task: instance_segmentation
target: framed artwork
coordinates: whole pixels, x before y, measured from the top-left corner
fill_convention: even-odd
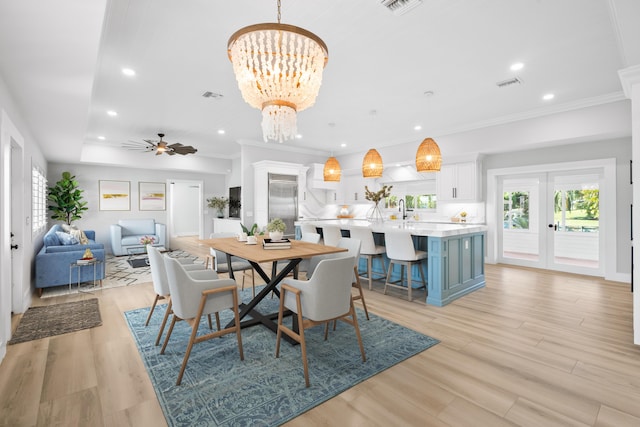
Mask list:
[[[165,183],[149,182],[139,182],[139,210],[144,211],[158,211],[166,209],[166,190]]]
[[[130,210],[130,181],[99,180],[99,209],[103,211],[126,211]]]

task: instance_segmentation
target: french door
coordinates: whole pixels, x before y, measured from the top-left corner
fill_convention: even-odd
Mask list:
[[[604,174],[602,169],[567,171],[502,176],[499,180],[499,194],[502,198],[502,225],[498,231],[498,261],[503,263],[599,276],[603,274],[602,254],[604,249],[602,228],[600,219],[601,203],[600,191]]]

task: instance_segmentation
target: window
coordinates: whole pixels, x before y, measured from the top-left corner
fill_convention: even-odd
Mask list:
[[[42,171],[38,167],[34,166],[32,170],[32,234],[34,235],[39,233],[45,229],[47,222],[47,181]]]
[[[529,192],[523,191],[519,191],[511,192],[507,191],[503,193],[504,206],[503,211],[503,225],[504,229],[529,229]]]

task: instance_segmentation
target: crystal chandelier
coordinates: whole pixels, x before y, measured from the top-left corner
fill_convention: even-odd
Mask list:
[[[280,142],[295,138],[297,132],[296,113],[313,105],[321,85],[323,70],[328,60],[328,51],[324,42],[316,35],[304,29],[294,26],[280,23],[281,0],[277,0],[278,14],[277,23],[265,23],[248,26],[236,31],[228,40],[228,53],[243,99],[250,105],[261,110],[263,115],[262,126],[264,141],[275,140]]]

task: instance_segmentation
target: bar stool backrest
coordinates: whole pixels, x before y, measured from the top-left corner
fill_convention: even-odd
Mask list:
[[[402,260],[416,260],[416,253],[413,241],[410,233],[406,231],[387,231],[385,234],[385,243],[387,256],[389,259]]]

